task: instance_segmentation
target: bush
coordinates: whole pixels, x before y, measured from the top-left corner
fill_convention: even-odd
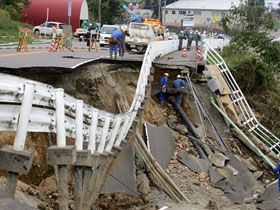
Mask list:
[[[230,47],[224,48],[222,55],[228,65],[241,88],[246,94],[251,93],[249,94],[254,94],[263,92],[272,88],[275,83],[274,75],[273,70],[270,65],[265,62],[256,54],[252,52],[238,50],[234,47]]]

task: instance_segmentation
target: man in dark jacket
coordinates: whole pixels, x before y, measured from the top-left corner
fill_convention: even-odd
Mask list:
[[[180,75],[177,75],[177,78],[173,83],[174,92],[173,90],[174,94],[175,98],[176,96],[176,103],[180,105],[181,105],[182,101],[182,92],[181,92],[184,87],[185,87],[185,83],[184,80],[182,80]]]
[[[163,73],[165,74],[161,77],[160,81],[161,91],[159,97],[161,105],[163,105],[163,104],[167,97],[168,87],[168,78],[169,74],[167,73]]]
[[[122,38],[120,39],[119,46],[119,54],[122,58],[124,56],[125,46],[125,40],[126,36],[130,36],[130,35],[127,30],[127,27],[126,26],[122,26],[121,29],[122,34]]]

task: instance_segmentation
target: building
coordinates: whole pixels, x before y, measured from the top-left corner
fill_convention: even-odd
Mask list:
[[[39,25],[47,21],[47,16],[47,7],[49,12],[48,21],[62,22],[63,23],[68,24],[69,22],[68,12],[69,0],[30,0],[30,4],[28,7],[24,7],[22,11],[22,21],[28,23],[32,25]],[[88,6],[86,0],[70,0],[71,4],[71,10],[70,25],[72,25],[72,32],[79,28],[81,24],[84,20],[88,20]]]
[[[240,0],[179,0],[162,8],[162,17],[163,17],[162,21],[164,25],[169,26],[179,26],[183,25],[184,26],[207,26],[213,24],[217,24],[221,20],[222,14],[230,10],[231,6],[237,6],[240,4]]]

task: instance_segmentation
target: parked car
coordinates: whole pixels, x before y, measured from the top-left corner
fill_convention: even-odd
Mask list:
[[[109,45],[109,39],[114,30],[119,29],[120,29],[120,26],[116,25],[103,25],[100,32],[100,47],[103,47],[105,45]]]
[[[47,22],[45,23],[44,23],[38,26],[35,26],[33,29],[33,33],[38,36],[41,35],[45,35],[45,34],[49,36],[51,36],[53,32],[53,27],[55,26],[57,29],[57,34],[58,36],[62,35],[63,31],[63,28],[66,24],[58,22]]]

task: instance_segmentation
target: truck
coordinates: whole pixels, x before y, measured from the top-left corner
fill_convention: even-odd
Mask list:
[[[119,31],[120,27],[121,26],[115,25],[103,25],[100,32],[100,47],[104,47],[105,45],[109,45],[109,39],[114,30],[118,29]]]
[[[141,23],[133,22],[132,22],[129,24],[128,31],[130,35],[131,36],[127,36],[125,39],[126,48],[129,50],[137,50],[138,52],[145,53],[146,49],[150,42],[151,42],[155,40],[155,33],[154,26],[150,24]]]
[[[74,32],[74,37],[80,38],[79,39],[79,41],[85,41],[87,40],[87,36],[89,25],[90,24],[84,24],[80,27],[82,28],[77,28],[75,34]],[[92,29],[92,32],[94,37],[97,37],[100,31],[100,24],[98,23],[93,23],[95,22],[91,23],[93,31]]]

